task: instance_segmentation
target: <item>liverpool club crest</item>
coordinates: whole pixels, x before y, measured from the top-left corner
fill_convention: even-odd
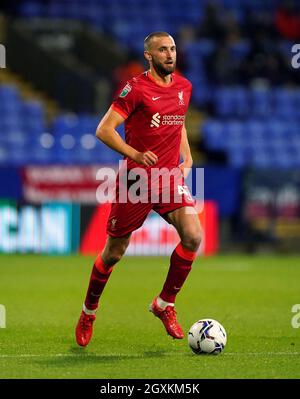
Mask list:
[[[180,105],[185,105],[183,95],[183,91],[179,91],[181,92],[178,92],[179,104]]]

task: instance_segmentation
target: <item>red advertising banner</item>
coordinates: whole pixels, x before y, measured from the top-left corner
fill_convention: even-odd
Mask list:
[[[61,166],[33,166],[25,167],[22,171],[23,189],[24,199],[29,202],[34,203],[41,203],[45,201],[63,201],[96,204],[96,192],[97,188],[101,182],[96,177],[101,165],[81,166]],[[111,167],[116,170],[118,167]]]

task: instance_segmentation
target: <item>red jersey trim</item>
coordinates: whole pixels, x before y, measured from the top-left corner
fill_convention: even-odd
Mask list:
[[[127,119],[128,115],[129,114],[124,113],[126,112],[124,111],[120,108],[114,104],[112,104],[111,107],[112,109],[125,119]]]
[[[152,75],[151,74],[149,69],[147,72],[146,70],[146,75],[149,79],[160,87],[168,88],[172,86],[174,83],[174,75],[172,74],[171,73],[172,79],[171,83],[167,84],[163,84],[156,81]]]

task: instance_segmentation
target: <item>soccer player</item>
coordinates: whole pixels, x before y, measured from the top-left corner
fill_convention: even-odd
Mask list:
[[[168,334],[176,339],[183,339],[184,333],[177,319],[174,305],[176,296],[182,287],[190,271],[201,241],[201,227],[193,201],[184,183],[184,172],[193,165],[184,121],[191,95],[192,85],[186,78],[174,73],[176,66],[176,46],[173,38],[167,32],[153,32],[144,40],[144,56],[149,63],[149,70],[129,81],[120,93],[100,122],[95,135],[109,147],[122,154],[127,162],[128,171],[138,167],[144,169],[149,177],[153,168],[168,170],[174,169],[180,172],[180,180],[174,178],[175,183],[168,185],[171,193],[169,201],[151,202],[152,196],[148,202],[117,201],[113,203],[107,225],[108,237],[103,252],[99,254],[94,263],[86,296],[80,317],[76,327],[76,341],[81,346],[87,346],[92,336],[93,326],[100,297],[116,263],[122,258],[130,241],[131,233],[140,227],[151,210],[155,211],[176,228],[181,240],[171,255],[169,270],[161,292],[152,301],[149,310],[161,320]],[[114,129],[125,122],[125,142]],[[181,202],[174,200],[176,194],[180,194]],[[116,183],[116,194],[122,183]],[[146,191],[150,192],[150,186],[146,185]]]

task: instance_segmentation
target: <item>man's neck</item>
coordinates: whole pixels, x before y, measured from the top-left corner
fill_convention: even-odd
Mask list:
[[[168,85],[172,82],[172,78],[171,74],[165,75],[161,75],[156,72],[153,68],[150,68],[150,73],[154,80],[158,82],[160,84],[164,85]]]

